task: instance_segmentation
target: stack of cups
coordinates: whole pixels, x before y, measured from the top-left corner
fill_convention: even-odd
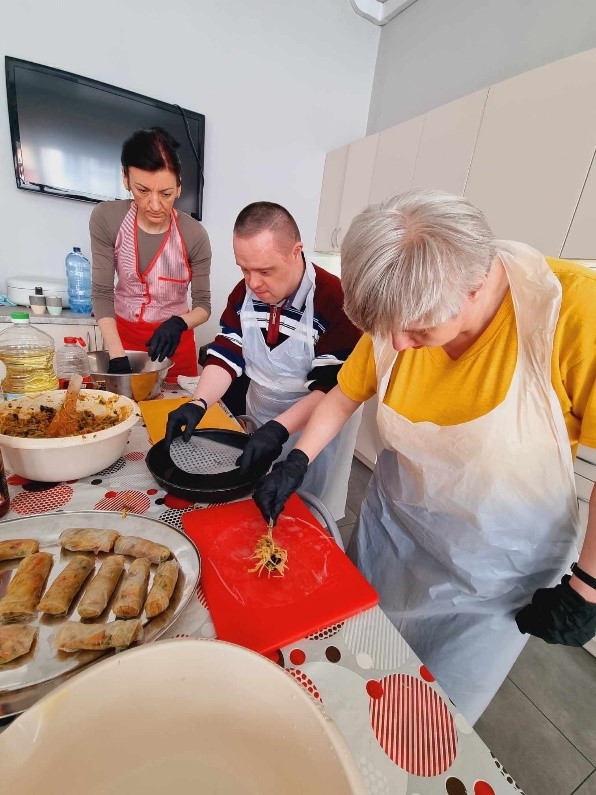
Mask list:
[[[62,310],[62,300],[60,296],[45,296],[47,310],[50,315],[57,316],[61,314]]]

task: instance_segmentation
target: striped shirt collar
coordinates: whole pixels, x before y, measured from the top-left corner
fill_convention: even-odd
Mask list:
[[[305,270],[300,284],[295,292],[275,305],[282,308],[285,308],[291,306],[299,311],[305,306],[307,296],[312,286],[310,279],[308,276],[306,268],[306,261],[303,253],[302,256],[305,266]]]

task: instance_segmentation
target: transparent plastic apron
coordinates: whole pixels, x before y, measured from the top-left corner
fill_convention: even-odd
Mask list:
[[[467,423],[444,427],[428,422],[412,423],[383,403],[396,355],[388,341],[374,340],[379,400],[377,421],[385,449],[379,457],[348,553],[379,593],[382,608],[471,724],[475,722],[493,697],[529,637],[519,632],[513,617],[538,588],[555,585],[574,557],[579,521],[570,445],[562,411],[551,383],[551,356],[561,297],[561,286],[540,253],[524,245],[498,240],[499,254],[508,276],[517,324],[518,354],[514,374],[504,401],[488,414]]]
[[[305,385],[315,357],[313,337],[314,299],[316,275],[312,264],[306,260],[306,273],[311,284],[301,322],[286,340],[271,350],[267,346],[253,307],[254,293],[247,288],[246,296],[240,314],[243,351],[246,373],[250,379],[246,401],[246,412],[258,427],[280,415],[310,392]],[[320,498],[336,519],[343,517],[347,488],[347,476],[344,483],[339,483],[335,470],[338,457],[346,452],[340,435],[329,444],[310,465],[302,488]],[[291,436],[284,446],[279,460],[284,460],[298,440],[300,432]]]

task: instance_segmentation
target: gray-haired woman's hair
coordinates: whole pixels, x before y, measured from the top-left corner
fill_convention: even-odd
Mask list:
[[[493,234],[482,212],[464,198],[432,190],[413,190],[366,209],[355,217],[346,234],[341,247],[341,275],[345,301],[345,312],[357,327],[372,334],[383,334],[415,327],[432,327],[453,319],[461,309],[466,295],[480,287],[496,253]]]

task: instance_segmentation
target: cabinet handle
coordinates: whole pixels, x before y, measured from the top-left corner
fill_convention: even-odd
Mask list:
[[[337,228],[335,245],[336,248],[340,248],[340,243],[339,236],[341,231],[341,227],[339,227]]]
[[[338,227],[336,227],[333,231],[331,238],[332,249],[337,247],[337,239]]]

